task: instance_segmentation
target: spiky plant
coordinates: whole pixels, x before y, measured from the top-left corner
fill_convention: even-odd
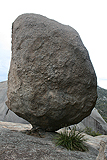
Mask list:
[[[76,127],[72,127],[74,128],[70,130],[70,131],[69,133],[67,126],[64,131],[57,135],[57,137],[55,137],[55,141],[56,145],[59,145],[64,147],[68,149],[69,150],[74,150],[83,151],[87,151],[88,149],[84,142],[87,140],[84,138],[84,134],[83,136],[80,131],[76,131]]]

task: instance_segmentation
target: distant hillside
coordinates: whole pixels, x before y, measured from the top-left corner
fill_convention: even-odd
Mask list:
[[[96,106],[94,107],[96,107],[98,111],[105,120],[107,123],[107,90],[102,88],[98,86],[97,88],[98,98],[96,104]]]

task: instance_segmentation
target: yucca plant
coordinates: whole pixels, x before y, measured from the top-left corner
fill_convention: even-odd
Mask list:
[[[72,127],[74,128],[70,130],[70,131],[69,133],[67,126],[62,134],[62,132],[55,137],[55,141],[56,145],[59,145],[64,147],[68,149],[69,150],[74,150],[83,151],[87,151],[88,149],[84,142],[87,140],[84,138],[84,134],[83,136],[80,131],[76,131],[76,127]]]

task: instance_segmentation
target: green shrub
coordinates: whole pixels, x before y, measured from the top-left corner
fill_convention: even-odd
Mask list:
[[[102,135],[98,132],[96,132],[91,129],[93,128],[87,127],[83,130],[86,134],[96,137],[94,136],[97,136]]]
[[[68,127],[67,129],[66,127],[63,133],[61,132],[62,133],[57,135],[59,136],[55,137],[55,141],[56,145],[60,145],[68,149],[69,150],[74,150],[83,151],[87,151],[88,149],[84,142],[87,140],[84,138],[84,134],[83,136],[80,131],[78,131],[80,132],[76,131],[76,127],[75,126],[72,130],[71,129],[69,133],[68,131]]]

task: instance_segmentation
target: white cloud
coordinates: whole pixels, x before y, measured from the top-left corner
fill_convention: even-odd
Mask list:
[[[107,89],[107,79],[99,79],[98,85],[103,88],[106,89]]]

